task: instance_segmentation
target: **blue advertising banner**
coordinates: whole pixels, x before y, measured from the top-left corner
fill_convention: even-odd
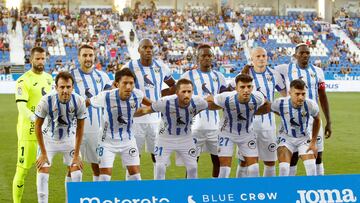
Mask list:
[[[151,180],[135,181],[88,182],[74,183],[68,183],[68,201],[71,203],[215,203],[260,202],[303,203],[356,202],[360,196],[360,175],[339,175],[337,176],[289,177],[257,178],[223,179],[172,180],[156,181]]]

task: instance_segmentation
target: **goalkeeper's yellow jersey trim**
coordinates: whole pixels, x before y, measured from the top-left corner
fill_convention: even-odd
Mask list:
[[[26,107],[34,113],[35,109],[43,95],[44,95],[50,92],[52,88],[53,82],[52,76],[44,71],[42,74],[35,74],[31,69],[22,75],[16,82],[16,89],[15,96],[16,102],[26,102]],[[19,112],[18,118],[17,129],[18,140],[36,140],[35,129],[34,130],[35,124],[29,118],[25,117]]]

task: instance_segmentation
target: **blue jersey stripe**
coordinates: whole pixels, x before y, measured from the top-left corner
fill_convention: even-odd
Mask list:
[[[64,129],[60,128],[58,129],[59,139],[60,140],[61,140],[64,134],[63,130]]]
[[[114,92],[115,96],[117,105],[117,116],[120,117],[121,117],[121,120],[123,118],[121,103],[120,104],[121,100],[119,94],[119,89],[118,89]],[[122,131],[122,129],[120,132],[120,128],[121,130],[122,128],[122,127],[119,128],[119,134],[120,140],[123,140]]]
[[[171,134],[172,134],[171,132],[172,126],[170,112],[170,101],[166,101],[166,108],[165,115],[167,120],[168,126],[168,133]]]
[[[292,73],[293,65],[291,62],[288,67],[288,75],[289,81],[292,81],[293,80]]]
[[[57,93],[56,95],[56,103],[58,111],[58,115],[57,122],[59,122],[59,119],[62,119],[62,115],[60,103],[59,98]],[[61,138],[63,134],[62,133],[61,137],[58,138],[61,139]],[[59,129],[61,129],[60,127]]]
[[[227,97],[225,100],[225,109],[228,115],[229,121],[230,134],[231,132],[232,134],[232,129],[233,119],[231,114],[230,103],[230,97]]]
[[[104,90],[105,85],[104,84],[104,78],[103,78],[98,70],[94,69],[94,71],[99,78],[101,83],[101,90]]]
[[[131,139],[131,126],[132,120],[131,109],[131,105],[129,99],[126,100],[127,110],[127,118],[128,116],[127,125],[127,132],[129,136],[129,139]]]
[[[157,62],[156,60],[153,60],[153,62],[159,69],[160,79],[160,83],[159,81],[160,85],[160,90],[159,88],[160,93],[161,93],[163,82],[164,80],[165,82],[164,77],[164,76],[162,68]],[[160,94],[159,96],[161,96]]]
[[[312,100],[315,100],[317,104],[318,102],[318,90],[319,86],[318,81],[318,77],[315,67],[312,65],[310,65],[310,67],[314,73],[316,82],[315,86],[314,90],[315,88],[315,98]]]
[[[184,129],[184,130],[187,135],[188,131],[189,119],[190,119],[189,116],[189,109],[188,108],[190,107],[186,107],[185,110],[185,116],[186,122],[185,120],[186,124],[186,125]]]
[[[77,111],[78,113],[76,98],[75,100],[75,96],[73,93],[71,96],[74,104],[75,110],[75,115],[77,119],[77,113],[78,115]]]
[[[155,98],[156,102],[159,98],[158,87],[158,83],[156,78],[154,69],[151,65],[150,70],[150,72],[154,86],[154,90]],[[161,81],[160,81],[161,83],[163,82]]]
[[[200,69],[197,69],[197,72],[200,78],[200,81],[202,85],[205,84],[204,77],[203,79],[203,74]],[[209,114],[209,110],[207,109],[205,109],[208,122],[209,122],[210,119]],[[203,89],[202,91],[202,95],[199,96],[205,95]]]
[[[88,87],[89,88],[88,84],[86,80],[83,72],[79,69],[78,70],[80,75],[82,79],[84,85],[84,89],[85,91]],[[89,113],[90,123],[91,126],[92,124],[92,111],[93,107],[89,106],[91,107],[87,108]]]
[[[190,79],[194,85],[194,95],[198,95],[197,86],[196,87],[194,77],[193,70],[189,70],[189,75]]]
[[[179,110],[178,98],[176,98],[174,102],[175,103],[176,115],[176,121],[177,123],[179,118],[181,121],[181,119],[180,115]],[[176,128],[176,135],[180,135],[181,131],[181,128],[177,127]]]
[[[97,83],[95,79],[93,74],[90,74],[91,79],[94,87],[95,89],[95,94],[97,95],[99,94],[99,90],[97,86]],[[97,75],[99,78],[101,82],[101,86],[102,88],[100,90],[104,87],[103,85],[103,81],[100,74],[94,70],[94,73],[97,74]],[[98,126],[100,126],[100,109],[98,108],[96,108],[97,112],[98,122]],[[93,107],[88,107],[91,108]]]
[[[106,104],[109,120],[110,128],[112,136],[112,139],[114,139],[114,135],[113,122],[113,118],[111,110],[110,94],[110,92],[106,92],[105,101],[106,99]]]
[[[312,93],[313,88],[312,90],[311,78],[308,68],[305,69],[306,75],[307,85],[309,96],[310,99],[314,99],[313,96],[313,91]]]
[[[286,133],[287,135],[288,133],[288,131],[287,124],[284,112],[284,101],[283,98],[280,102],[280,109],[279,107],[280,111],[280,115],[282,119],[283,123]]]
[[[297,109],[298,113],[300,128],[301,134],[304,134],[304,128],[302,120],[302,113],[301,112],[302,108],[301,107]]]
[[[253,68],[249,69],[251,70],[251,73],[254,80],[255,85],[255,89],[258,90],[263,94],[261,91],[261,87],[258,80],[257,75]],[[264,115],[261,115],[262,122],[264,122]]]
[[[52,101],[51,96],[48,96],[48,101],[49,113],[51,120],[52,132],[52,136],[54,136],[54,117],[52,107]]]
[[[288,107],[290,119],[290,124],[291,132],[293,137],[297,137],[296,134],[296,132],[291,125],[291,119],[295,119],[293,115],[292,108],[293,110],[292,104],[290,99],[288,99],[288,101],[289,107]]]
[[[76,82],[74,82],[74,88],[76,93],[80,95],[81,95],[78,85],[78,83]],[[75,80],[76,77],[75,74],[75,70],[76,70],[78,69],[75,69],[71,70],[71,74]]]
[[[310,118],[309,112],[308,105],[306,101],[306,99],[304,103],[304,108],[306,112],[306,129],[308,129],[308,125]]]
[[[251,119],[250,116],[250,112],[249,103],[245,103],[246,118],[246,132],[249,133],[248,129],[249,131],[249,119]]]
[[[239,103],[237,94],[235,94],[234,97],[235,104],[237,113],[239,114],[241,111],[240,107],[240,103]],[[239,136],[242,128],[241,120],[237,119],[237,130]]]
[[[141,59],[137,60],[138,65],[143,77],[144,77],[143,82],[144,80],[144,86],[149,85],[151,84],[146,84],[145,79],[145,75],[147,75],[140,61],[140,60]],[[151,98],[150,95],[150,91],[149,89],[145,89],[145,94],[147,98]],[[153,82],[155,82],[154,80]]]
[[[272,97],[273,98],[270,93],[271,93],[269,86],[268,82],[269,84],[269,82],[266,77],[265,72],[266,74],[266,71],[262,73],[262,78],[265,85],[266,91],[266,96],[269,101],[272,101]],[[272,124],[272,120],[271,115],[269,112],[267,115],[269,119],[270,123],[271,126]],[[272,92],[274,93],[274,88],[272,88],[273,91]]]
[[[68,101],[66,104],[66,116],[68,124],[67,130],[68,138],[70,135],[70,128],[71,126],[69,114],[69,103],[72,101]]]

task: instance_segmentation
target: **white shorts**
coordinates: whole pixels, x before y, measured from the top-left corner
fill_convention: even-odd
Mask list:
[[[140,160],[138,151],[135,139],[127,140],[129,139],[121,141],[117,140],[112,141],[106,140],[103,142],[99,148],[99,155],[100,159],[99,166],[101,168],[113,168],[113,164],[115,159],[116,154],[120,154],[122,160],[122,164],[124,167],[129,166],[133,166],[140,165]]]
[[[195,129],[192,131],[192,135],[195,140],[194,140],[199,152],[209,152],[210,154],[217,155],[218,151],[218,142],[219,130],[205,130]]]
[[[304,155],[313,154],[313,151],[306,152],[309,146],[310,140],[308,136],[301,137],[297,138],[289,136],[285,134],[280,134],[278,137],[278,147],[284,146],[292,152],[292,153],[297,152],[300,154],[298,155]]]
[[[324,131],[322,123],[322,122],[321,120],[319,131],[317,138],[317,144],[318,152],[323,152],[324,148]],[[312,132],[312,127],[313,121],[310,121],[309,128],[310,128],[310,132]],[[309,134],[310,138],[312,137],[312,133]]]
[[[47,154],[48,160],[50,164],[45,163],[43,166],[44,167],[50,167],[52,164],[52,160],[54,156],[58,153],[62,153],[63,155],[63,163],[68,166],[71,166],[71,164],[75,150],[75,145],[73,140],[60,141],[44,140],[45,147]],[[37,159],[38,159],[41,154],[41,151],[39,147],[38,146]]]
[[[163,136],[159,136],[156,141],[155,146],[154,154],[155,154],[156,161],[157,163],[167,165],[172,152],[175,151],[177,156],[179,156],[183,162],[185,166],[190,166],[197,165],[197,161],[198,151],[196,150],[196,146],[192,137],[192,136],[167,137]]]
[[[265,161],[276,161],[277,159],[277,150],[276,152],[277,146],[277,140],[276,133],[275,129],[273,130],[263,130],[259,131],[255,130],[255,135],[257,139],[257,146],[259,155],[259,159]]]
[[[159,123],[148,123],[150,124],[142,123],[134,123],[132,128],[135,139],[136,137],[137,149],[138,147],[140,154],[143,146],[145,142],[146,150],[148,152],[149,152],[153,153],[154,151],[155,139],[157,136],[159,132]]]
[[[98,164],[99,162],[99,158],[98,151],[100,144],[100,133],[98,132],[94,133],[84,133],[82,142],[80,147],[80,151],[84,161],[88,163],[93,163]]]
[[[225,132],[224,132],[219,136],[218,149],[218,156],[221,157],[232,157],[234,149],[234,144],[238,145],[239,151],[239,155],[241,155],[245,157],[258,157],[257,143],[255,135],[240,136]]]

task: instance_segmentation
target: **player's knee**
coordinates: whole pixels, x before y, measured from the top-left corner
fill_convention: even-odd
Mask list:
[[[273,161],[264,161],[264,165],[269,166],[275,166],[275,162]]]
[[[17,181],[21,180],[24,181],[27,175],[29,170],[21,167],[17,167],[16,170],[15,176],[15,180]]]

